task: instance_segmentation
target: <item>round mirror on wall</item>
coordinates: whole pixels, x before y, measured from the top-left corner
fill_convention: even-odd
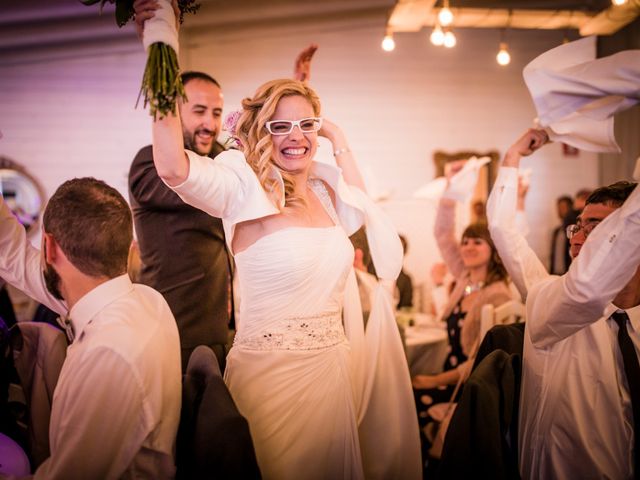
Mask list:
[[[42,188],[38,181],[27,172],[25,168],[6,157],[0,155],[0,192],[3,196],[6,204],[25,228],[29,235],[36,231],[40,222],[44,204],[44,193]]]

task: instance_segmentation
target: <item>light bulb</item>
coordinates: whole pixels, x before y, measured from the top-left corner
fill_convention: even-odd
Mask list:
[[[504,66],[508,65],[510,63],[511,59],[510,54],[509,55],[507,44],[503,42],[503,43],[500,44],[500,49],[496,57],[496,59],[499,65]]]
[[[612,4],[618,6],[623,5],[628,1],[626,0],[612,0]]]
[[[446,48],[452,48],[456,45],[457,41],[455,36],[452,31],[447,31],[444,35],[444,41],[443,43]]]
[[[384,51],[389,52],[393,51],[395,48],[395,42],[393,38],[392,34],[386,34],[382,42],[381,46]]]
[[[439,24],[437,24],[432,32],[430,36],[430,40],[432,44],[438,46],[442,46],[444,43],[445,36],[443,31]]]
[[[445,6],[445,7],[440,10],[438,14],[438,18],[439,22],[442,26],[446,26],[450,25],[453,21],[454,17],[453,14],[449,8]]]

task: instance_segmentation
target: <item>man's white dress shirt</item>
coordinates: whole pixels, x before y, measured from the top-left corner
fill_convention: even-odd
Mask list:
[[[519,420],[519,452],[520,472],[524,479],[557,478],[563,479],[590,478],[626,479],[632,477],[634,434],[630,397],[621,354],[617,342],[617,326],[609,317],[617,308],[610,302],[629,281],[640,264],[640,188],[636,189],[621,208],[612,213],[593,230],[566,274],[562,276],[550,275],[514,227],[517,193],[517,168],[502,167],[488,202],[489,227],[495,244],[513,280],[526,300],[527,310]],[[630,318],[627,328],[636,348],[640,353],[640,306],[626,310]]]
[[[175,472],[174,447],[181,406],[181,371],[179,337],[174,318],[164,298],[150,287],[131,283],[126,274],[99,285],[80,299],[68,313],[75,337],[68,350],[53,397],[49,434],[51,455],[35,472],[35,478],[63,479],[172,478]],[[67,315],[67,307],[47,292],[41,272],[40,254],[27,240],[22,226],[17,223],[2,200],[0,200],[0,277],[61,314]]]

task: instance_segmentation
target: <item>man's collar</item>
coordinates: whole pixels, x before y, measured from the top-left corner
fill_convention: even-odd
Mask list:
[[[123,275],[113,278],[101,284],[86,294],[73,306],[69,312],[69,316],[73,327],[74,335],[76,339],[80,338],[85,328],[96,315],[106,307],[110,303],[133,290],[133,285],[128,275],[123,273]]]
[[[640,333],[640,305],[627,309],[621,309],[616,306],[611,302],[605,309],[605,318],[610,318],[612,314],[619,310],[623,310],[628,314],[632,327],[635,332]]]

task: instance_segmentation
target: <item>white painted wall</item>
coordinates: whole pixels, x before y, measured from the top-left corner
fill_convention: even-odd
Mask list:
[[[394,195],[384,206],[411,243],[406,267],[419,283],[425,280],[431,263],[438,258],[431,234],[435,205],[410,199],[411,193],[435,175],[431,157],[434,150],[497,149],[502,153],[530,125],[535,114],[520,74],[525,63],[562,41],[560,32],[518,31],[508,33],[513,63],[504,69],[494,62],[499,36],[496,31],[475,30],[457,31],[458,46],[451,51],[431,46],[425,33],[396,35],[397,50],[389,55],[380,49],[382,23],[368,19],[348,25],[306,22],[304,28],[290,24],[232,29],[217,34],[215,29],[183,32],[182,68],[204,70],[218,79],[225,90],[226,112],[238,108],[241,98],[252,94],[260,83],[276,77],[290,76],[295,53],[312,41],[321,44],[314,63],[312,83],[323,100],[324,115],[339,123],[346,131],[356,155],[374,171],[382,189],[390,189]],[[49,196],[65,178],[90,175],[101,178],[126,194],[126,174],[137,148],[150,142],[150,121],[144,111],[134,109],[145,57],[137,44],[119,45],[90,56],[85,47],[76,57],[71,46],[67,58],[16,61],[0,65],[0,154],[15,159],[41,180]],[[535,167],[527,207],[531,230],[530,243],[546,262],[550,232],[555,224],[555,197],[597,184],[597,156],[581,152],[579,157],[562,157],[561,146],[551,145],[524,163]]]
[[[435,202],[412,200],[411,193],[436,175],[431,155],[437,150],[497,150],[503,153],[533,121],[535,113],[521,75],[523,67],[539,54],[558,45],[562,38],[561,33],[545,31],[516,31],[508,33],[513,62],[507,67],[499,67],[495,60],[499,39],[499,32],[487,30],[457,30],[458,46],[451,50],[435,47],[428,42],[428,32],[396,34],[396,51],[387,54],[380,49],[381,28],[364,21],[349,31],[328,24],[302,29],[297,25],[279,26],[277,31],[266,28],[253,33],[242,31],[220,33],[200,31],[187,37],[190,47],[185,53],[183,63],[187,68],[208,71],[222,83],[225,94],[225,107],[228,111],[238,108],[242,98],[253,93],[263,81],[290,75],[293,59],[300,49],[313,41],[321,46],[314,59],[312,82],[323,102],[324,115],[339,123],[347,133],[357,157],[372,169],[382,190],[392,190],[393,196],[383,206],[393,217],[400,232],[408,237],[410,244],[405,266],[419,284],[427,279],[430,265],[440,258],[432,234]],[[551,231],[556,225],[555,198],[564,194],[573,194],[581,187],[598,185],[597,155],[583,152],[577,157],[563,157],[561,145],[550,145],[522,164],[533,167],[532,183],[526,208],[532,232],[528,241],[543,260],[547,263]]]

